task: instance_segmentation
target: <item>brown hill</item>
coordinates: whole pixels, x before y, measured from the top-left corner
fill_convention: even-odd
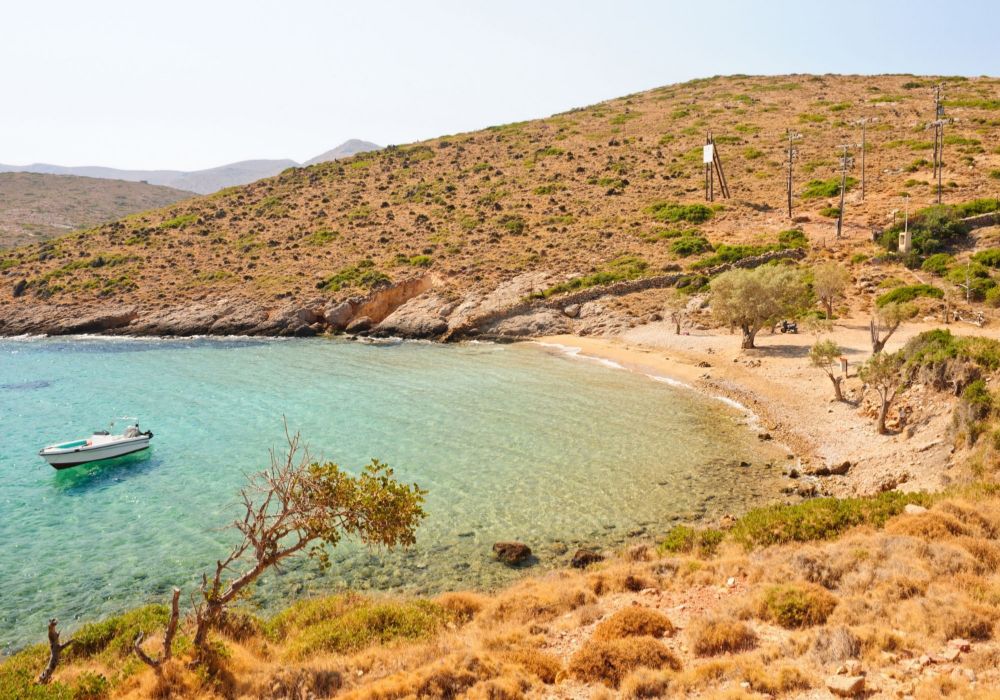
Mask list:
[[[0,260],[0,333],[43,329],[32,321],[41,305],[73,305],[72,314],[114,307],[113,320],[89,316],[88,329],[116,328],[133,332],[276,332],[312,324],[314,331],[364,314],[376,322],[409,297],[436,288],[427,302],[437,327],[520,300],[525,294],[571,277],[602,273],[591,281],[648,275],[688,265],[700,255],[676,246],[676,238],[704,237],[712,243],[773,242],[777,233],[792,226],[785,211],[787,129],[801,133],[795,166],[795,216],[813,247],[832,244],[841,144],[857,144],[862,138],[858,120],[868,118],[865,200],[855,184],[847,194],[845,238],[835,255],[873,249],[871,228],[887,223],[907,192],[914,208],[932,203],[931,169],[933,88],[941,83],[950,124],[946,130],[945,202],[995,196],[1000,165],[1000,79],[791,75],[775,77],[719,77],[660,88],[533,121],[509,124],[355,156],[349,160],[287,170],[278,176],[6,253]],[[707,131],[715,135],[733,197],[708,210],[671,207],[704,202],[702,147]],[[330,316],[333,302],[406,280],[414,281],[363,309],[357,303]],[[860,149],[854,146],[851,177],[861,180]],[[55,333],[77,327],[70,323],[47,328]],[[515,279],[492,298],[478,298]]]
[[[191,197],[193,193],[149,184],[81,177],[28,173],[0,173],[0,248],[28,244],[58,236],[75,229],[87,228],[137,212],[160,207]]]

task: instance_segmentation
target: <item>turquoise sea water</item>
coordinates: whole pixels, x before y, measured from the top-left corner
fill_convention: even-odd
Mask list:
[[[432,592],[452,587],[490,587],[524,574],[491,561],[492,543],[517,538],[531,545],[541,566],[564,564],[577,544],[604,546],[622,543],[637,531],[660,532],[677,519],[736,512],[775,498],[784,450],[758,442],[737,410],[688,390],[530,345],[366,344],[326,340],[187,339],[183,340],[75,338],[0,341],[0,650],[42,640],[47,618],[57,616],[65,629],[139,603],[165,600],[172,585],[192,590],[200,573],[223,554],[232,536],[221,528],[234,516],[234,495],[245,473],[266,464],[268,449],[283,440],[282,414],[315,453],[354,470],[375,456],[394,467],[398,477],[428,489],[427,517],[412,551],[382,554],[347,545],[337,549],[327,574],[305,561],[264,579],[255,602],[267,608],[300,595],[346,587]],[[136,416],[155,433],[152,450],[112,462],[57,472],[35,454],[44,445],[86,435],[120,415]]]

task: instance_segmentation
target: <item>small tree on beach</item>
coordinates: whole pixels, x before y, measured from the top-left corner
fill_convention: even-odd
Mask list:
[[[824,305],[827,319],[832,319],[834,301],[843,295],[851,276],[843,265],[833,262],[827,262],[816,266],[813,270],[813,289],[816,296]]]
[[[741,328],[742,336],[741,349],[754,349],[754,339],[760,329],[783,316],[791,314],[800,309],[805,296],[805,289],[799,272],[793,268],[784,266],[767,265],[752,269],[734,269],[719,275],[711,284],[711,301],[712,313],[723,323]]]
[[[836,400],[844,401],[841,385],[844,378],[837,372],[837,366],[842,352],[840,347],[833,340],[819,340],[812,347],[810,351],[810,360],[813,366],[823,370],[832,382]]]
[[[687,305],[690,300],[686,297],[678,292],[675,291],[667,297],[666,308],[670,321],[674,324],[675,330],[675,334],[681,335],[682,325],[686,317],[686,313]]]
[[[877,418],[877,432],[882,435],[887,434],[885,423],[887,414],[892,403],[906,384],[906,379],[902,370],[903,359],[899,353],[890,354],[879,353],[872,356],[868,361],[859,371],[859,375],[865,383],[875,389],[880,398],[881,403]]]
[[[405,485],[395,480],[389,467],[374,459],[357,477],[343,471],[335,464],[314,462],[301,444],[299,434],[289,435],[286,429],[287,451],[281,456],[272,449],[270,467],[250,476],[240,492],[240,516],[231,525],[241,536],[225,558],[218,561],[212,573],[203,575],[199,601],[196,605],[194,646],[200,656],[205,653],[208,632],[220,624],[228,605],[245,595],[260,575],[285,559],[306,550],[324,566],[330,565],[326,546],[336,546],[344,536],[353,536],[369,547],[408,546],[414,544],[416,527],[426,515],[422,507],[425,492],[416,485]]]
[[[881,353],[889,339],[900,326],[903,321],[909,319],[915,314],[916,310],[912,305],[892,302],[885,305],[878,309],[870,322],[870,332],[873,356]]]

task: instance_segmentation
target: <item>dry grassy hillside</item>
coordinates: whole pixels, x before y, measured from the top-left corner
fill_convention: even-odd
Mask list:
[[[883,225],[909,192],[913,208],[932,203],[931,170],[933,87],[941,83],[950,124],[946,133],[945,201],[964,201],[1000,193],[1000,79],[792,75],[777,77],[719,77],[664,87],[529,122],[509,124],[356,156],[350,160],[287,170],[282,175],[1,254],[0,305],[128,299],[154,310],[194,300],[233,295],[253,300],[344,298],[388,280],[397,281],[429,272],[458,291],[491,287],[524,271],[544,271],[562,277],[613,268],[617,259],[645,274],[698,259],[671,251],[678,231],[705,236],[712,244],[771,240],[790,224],[784,209],[786,129],[803,134],[797,145],[795,214],[813,242],[833,236],[833,220],[827,215],[837,196],[809,196],[824,188],[806,183],[838,178],[839,144],[860,142],[859,119],[868,118],[867,197],[861,203],[859,185],[849,189],[846,210],[847,236],[869,248],[871,226]],[[734,197],[708,212],[679,212],[666,204],[704,202],[701,148],[708,131],[715,135]],[[856,157],[851,177],[860,178],[860,157]],[[11,293],[19,281],[26,280],[17,299]]]
[[[0,248],[36,243],[64,234],[75,229],[87,228],[137,212],[165,206],[190,197],[192,193],[166,187],[114,180],[30,173],[0,173]]]

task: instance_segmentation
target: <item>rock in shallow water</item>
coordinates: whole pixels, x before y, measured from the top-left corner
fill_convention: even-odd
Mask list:
[[[494,544],[493,551],[499,561],[505,564],[513,566],[519,565],[525,562],[530,558],[532,553],[530,547],[520,542],[512,541],[514,542],[498,542]]]

